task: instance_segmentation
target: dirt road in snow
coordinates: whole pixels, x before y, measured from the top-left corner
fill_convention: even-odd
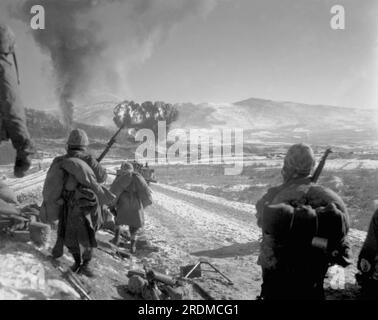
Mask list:
[[[200,259],[204,259],[212,263],[232,279],[235,285],[229,286],[226,281],[216,274],[205,272],[202,280],[203,286],[209,290],[216,299],[254,299],[260,290],[260,270],[256,263],[258,251],[258,241],[260,233],[255,223],[254,212],[254,206],[228,201],[223,199],[160,184],[153,185],[154,205],[147,210],[147,217],[146,232],[160,248],[158,262],[162,265],[167,266],[171,273],[178,273],[179,266],[196,263]]]
[[[135,267],[142,268],[144,262],[159,270],[174,275],[179,275],[180,267],[189,264],[194,264],[202,258],[212,263],[234,281],[234,286],[228,285],[226,280],[216,273],[204,271],[202,279],[197,280],[217,299],[254,299],[259,292],[260,280],[260,271],[256,263],[258,248],[259,231],[255,225],[254,212],[254,206],[225,200],[224,199],[160,184],[152,185],[154,204],[146,210],[146,237],[155,245],[159,247],[159,252],[148,253],[141,251],[136,256]],[[46,172],[41,171],[19,180],[8,179],[8,184],[17,194],[23,194],[40,190],[44,180]],[[204,265],[203,269],[208,269]]]
[[[133,267],[140,268],[146,263],[158,270],[174,276],[179,274],[181,266],[195,263],[201,259],[206,259],[227,275],[235,284],[230,286],[220,275],[213,272],[203,272],[203,277],[197,280],[215,299],[254,299],[260,293],[261,277],[261,271],[256,262],[259,249],[260,230],[256,226],[255,215],[255,206],[244,203],[229,201],[222,198],[186,190],[162,184],[152,184],[154,204],[146,210],[146,221],[145,234],[152,244],[159,247],[159,252],[147,252],[143,250],[137,252],[135,262]],[[17,193],[31,192],[35,189],[40,189],[44,179],[45,172],[32,174],[30,178],[8,183]],[[357,251],[365,233],[353,229],[351,235]],[[355,268],[351,267],[347,269],[347,280],[353,287]],[[350,298],[353,292],[339,294],[338,298]],[[103,264],[109,263],[98,258],[96,264],[101,269]],[[105,273],[100,282],[109,283]],[[105,296],[107,292],[101,292],[102,299],[111,298]],[[129,268],[130,264],[125,262],[125,271]]]
[[[150,235],[156,237],[154,240],[159,242],[163,253],[159,262],[173,271],[180,265],[187,263],[193,263],[199,259],[203,258],[209,261],[230,276],[234,282],[234,286],[228,286],[220,277],[206,274],[202,280],[204,285],[217,299],[255,299],[260,292],[261,280],[261,269],[256,263],[259,250],[259,239],[261,232],[256,224],[255,213],[255,207],[248,204],[226,200],[218,197],[161,184],[153,185],[155,205],[148,210],[147,221],[147,230]],[[355,299],[359,290],[355,283],[356,261],[352,265],[345,269],[344,290],[334,290],[330,287],[329,278],[325,281],[328,299]],[[352,229],[349,236],[352,244],[352,249],[356,258],[366,234],[367,233]]]

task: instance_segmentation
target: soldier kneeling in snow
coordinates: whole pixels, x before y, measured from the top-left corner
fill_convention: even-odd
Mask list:
[[[92,257],[92,248],[97,246],[95,235],[96,230],[101,227],[101,195],[103,190],[99,184],[105,181],[107,176],[105,169],[87,152],[87,147],[89,143],[88,137],[84,131],[80,129],[75,129],[71,133],[68,139],[67,146],[67,154],[55,158],[48,172],[43,190],[44,202],[42,206],[42,211],[45,211],[45,219],[49,222],[59,220],[57,235],[57,241],[52,253],[54,258],[58,258],[63,255],[63,246],[65,245],[71,253],[75,262],[71,268],[74,272],[78,271],[88,276],[93,276],[93,271],[88,267]]]
[[[367,235],[359,256],[358,263],[358,270],[361,272],[356,275],[357,280],[362,288],[362,297],[370,299],[378,299],[378,208],[374,214],[371,220]]]
[[[349,227],[349,220],[346,206],[340,197],[332,191],[311,181],[310,175],[315,165],[314,155],[310,146],[303,144],[295,144],[288,150],[281,173],[283,177],[283,184],[269,189],[267,193],[256,203],[258,225],[262,228],[263,235],[258,263],[261,265],[263,281],[260,298],[268,300],[275,299],[324,299],[323,281],[330,265],[337,264],[344,267],[350,264],[350,250],[346,237]]]
[[[120,241],[120,226],[125,225],[129,226],[131,242],[130,243],[130,253],[136,253],[136,239],[138,230],[144,226],[144,208],[151,204],[152,204],[151,192],[145,180],[139,173],[135,172],[132,163],[124,162],[121,166],[121,170],[118,170],[116,178],[111,186],[110,190],[116,197],[115,203],[116,219],[115,223],[116,225],[115,236],[112,242],[116,245],[118,245]]]

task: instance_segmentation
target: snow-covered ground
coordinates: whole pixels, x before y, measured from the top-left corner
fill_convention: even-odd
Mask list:
[[[155,245],[159,247],[159,252],[139,252],[132,264],[138,268],[142,268],[143,264],[147,263],[158,270],[162,270],[172,275],[178,275],[181,266],[195,263],[200,259],[205,259],[215,265],[233,280],[234,286],[228,285],[219,275],[205,272],[202,278],[198,280],[204,288],[208,290],[216,299],[253,299],[259,294],[261,281],[261,270],[256,263],[259,250],[260,229],[256,226],[254,205],[233,201],[229,201],[223,198],[159,183],[152,185],[154,204],[146,210],[146,236]],[[0,283],[2,287],[0,294],[7,298],[29,298],[23,294],[27,291],[30,297],[54,297],[56,293],[49,293],[54,284],[50,284],[41,291],[41,287],[47,281],[37,282],[36,277],[43,279],[43,270],[48,268],[39,258],[30,254],[22,254],[0,248]],[[93,294],[105,299],[112,298],[118,293],[112,287],[112,280],[106,278],[110,271],[109,260],[104,260],[99,253],[96,259],[96,267],[102,276],[96,281],[87,281],[93,288]],[[40,171],[22,179],[8,179],[9,186],[18,193],[32,192],[41,188],[47,171]],[[356,230],[351,230],[350,236],[357,251],[366,233]],[[347,279],[353,286],[355,267],[351,266],[347,271]],[[110,269],[123,268],[127,271],[130,267],[130,261],[124,261]],[[109,161],[105,163],[108,171],[114,171],[116,162]],[[117,271],[112,271],[112,277],[116,277]],[[236,188],[244,188],[248,185],[241,185]],[[110,176],[109,182],[115,177]]]
[[[0,249],[0,300],[14,300],[35,299],[39,300],[52,299],[79,299],[80,297],[75,290],[66,283],[58,278],[54,278],[48,275],[49,269],[51,273],[52,267],[38,257],[34,249],[31,244],[22,244],[15,242],[6,242]]]

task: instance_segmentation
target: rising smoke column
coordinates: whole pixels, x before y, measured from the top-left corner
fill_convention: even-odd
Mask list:
[[[127,74],[131,67],[142,63],[151,56],[153,51],[157,44],[165,40],[174,27],[188,16],[195,15],[207,15],[220,0],[21,0],[12,5],[11,12],[12,16],[25,22],[29,28],[31,15],[30,8],[34,5],[42,5],[45,9],[46,30],[31,30],[34,39],[44,53],[50,56],[56,83],[56,91],[60,108],[67,126],[71,126],[72,122],[75,102],[84,98],[91,92],[99,92],[103,90],[123,98],[131,95],[127,82]],[[107,88],[100,88],[103,84]]]
[[[34,5],[42,5],[45,9],[45,14],[46,30],[31,30],[32,34],[36,42],[40,47],[42,51],[50,56],[56,81],[56,92],[65,123],[69,128],[72,124],[73,118],[73,100],[77,94],[86,90],[89,76],[88,71],[89,66],[94,63],[99,52],[103,50],[104,44],[100,39],[96,38],[96,31],[99,27],[92,24],[92,28],[82,28],[79,23],[80,19],[80,14],[85,14],[95,3],[90,0],[83,0],[77,1],[67,0],[63,1],[57,0],[28,0],[23,3],[16,12],[16,16],[27,23],[30,23],[30,8]]]

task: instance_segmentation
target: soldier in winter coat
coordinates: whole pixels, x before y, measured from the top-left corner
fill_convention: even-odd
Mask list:
[[[323,284],[328,267],[332,264],[337,264],[344,267],[350,264],[350,249],[346,237],[349,227],[349,220],[346,206],[340,197],[332,191],[322,186],[311,182],[310,176],[315,164],[314,154],[310,146],[303,144],[296,144],[289,149],[286,155],[281,173],[283,178],[283,184],[270,189],[256,204],[258,224],[263,234],[258,262],[261,266],[263,279],[260,299],[324,299]]]
[[[88,187],[82,185],[73,179],[68,172],[65,172],[63,183],[64,185],[61,199],[63,203],[62,209],[59,215],[58,238],[52,253],[54,258],[58,258],[63,255],[63,244],[67,247],[73,256],[75,263],[71,268],[74,272],[79,271],[88,276],[93,276],[93,271],[88,267],[92,257],[92,248],[97,246],[95,236],[95,232],[99,227],[101,215],[101,208],[95,192]],[[67,154],[54,159],[49,171],[54,173],[54,168],[61,166],[64,170],[64,163],[65,159],[78,159],[84,162],[87,166],[78,166],[78,170],[90,170],[95,176],[97,183],[102,183],[106,180],[107,176],[105,169],[87,152],[87,148],[89,141],[85,131],[80,129],[76,129],[71,132],[67,142]],[[48,185],[43,188],[48,190]],[[85,172],[79,172],[79,174],[85,174]]]
[[[130,243],[130,252],[135,254],[136,248],[137,231],[144,226],[144,206],[148,205],[152,202],[145,202],[144,199],[145,192],[149,193],[149,189],[143,177],[139,174],[134,172],[133,164],[126,162],[121,165],[121,169],[117,172],[117,176],[111,186],[110,191],[116,196],[115,205],[116,217],[115,221],[116,225],[116,233],[114,239],[111,241],[118,246],[120,239],[120,226],[125,225],[129,226],[131,242]]]

